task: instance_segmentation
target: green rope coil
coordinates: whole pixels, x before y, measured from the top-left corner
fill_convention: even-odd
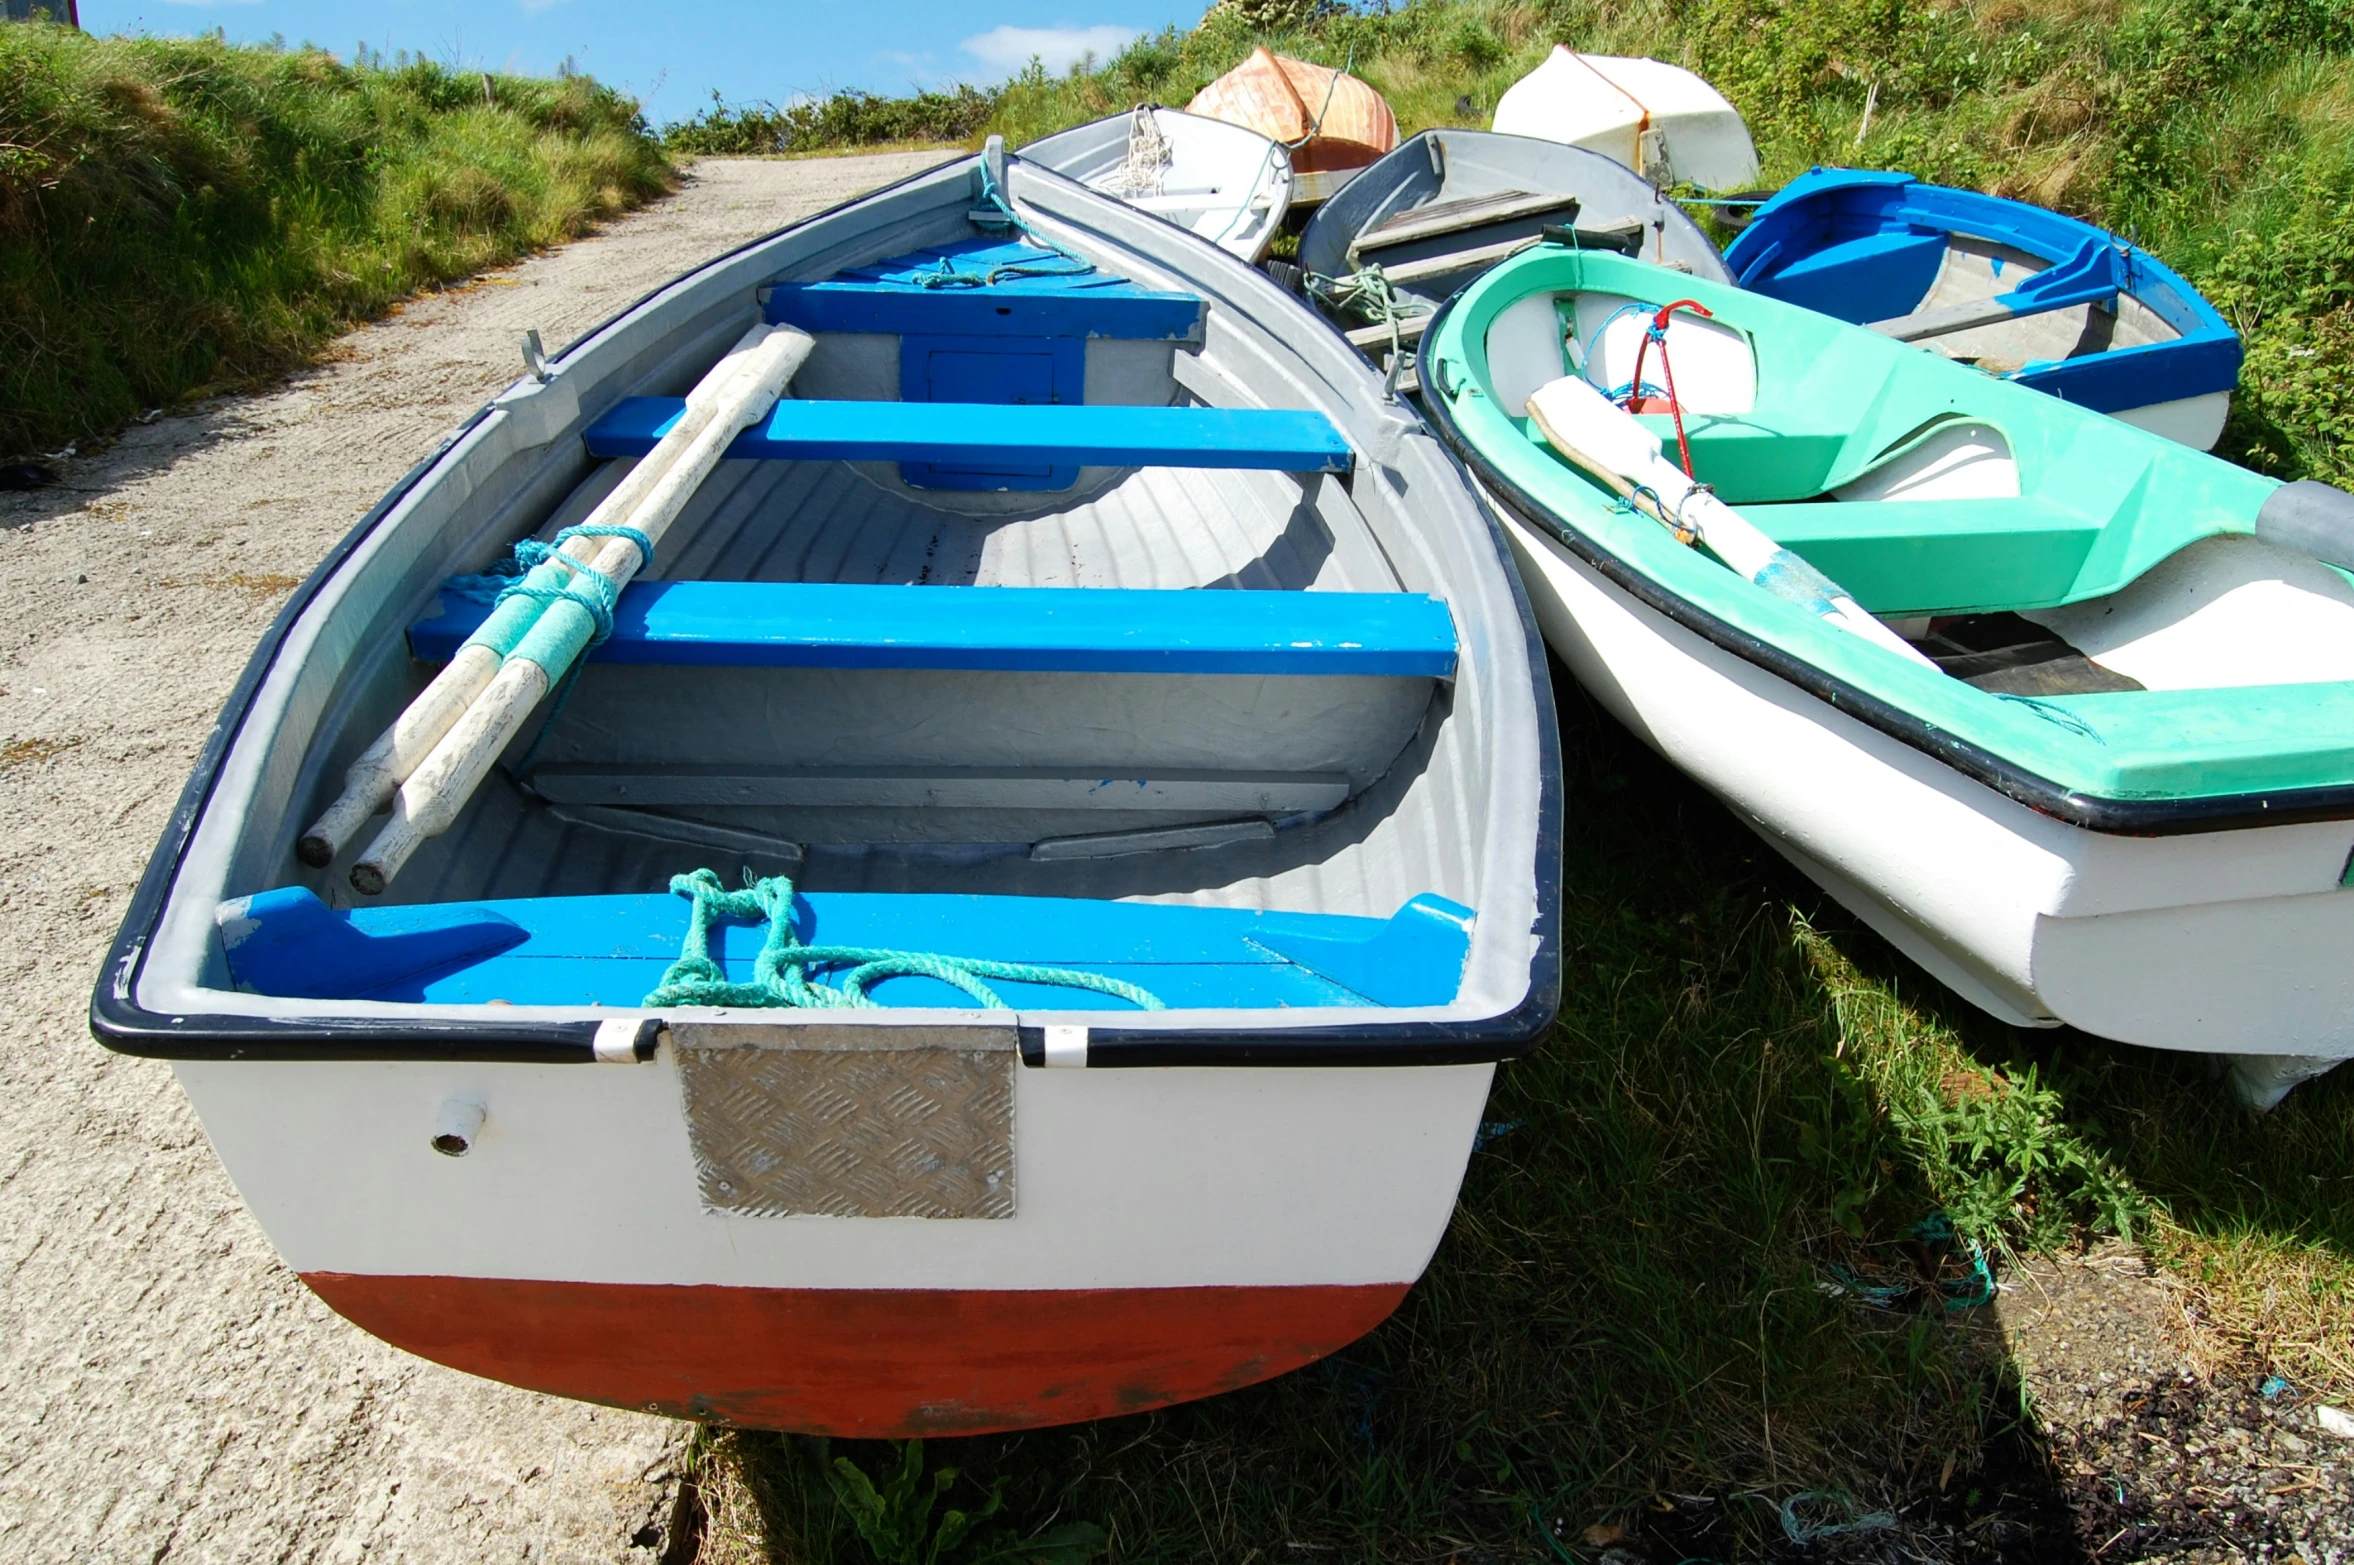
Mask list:
[[[647,1007],[698,1006],[824,1008],[874,1008],[879,1004],[865,993],[869,986],[895,976],[924,976],[953,985],[988,1010],[1012,1009],[987,983],[989,979],[1086,989],[1115,996],[1150,1012],[1167,1008],[1156,996],[1138,986],[1089,972],[973,958],[860,947],[802,944],[791,926],[793,887],[788,877],[758,879],[736,893],[726,890],[714,871],[705,868],[671,879],[670,891],[692,899],[689,926],[680,958],[667,969],[659,986],[641,1002]],[[767,933],[750,982],[730,981],[709,951],[713,926],[727,919],[766,922]],[[847,967],[835,988],[813,981],[811,971]]]
[[[655,546],[646,532],[627,526],[584,524],[561,530],[550,544],[527,538],[514,545],[509,560],[491,574],[450,578],[441,589],[446,596],[494,603],[494,610],[467,640],[489,647],[503,658],[514,655],[547,610],[560,603],[571,603],[588,617],[586,645],[591,648],[610,638],[619,590],[610,577],[560,552],[563,543],[574,537],[623,537],[633,542],[641,556],[640,571],[652,566]]]

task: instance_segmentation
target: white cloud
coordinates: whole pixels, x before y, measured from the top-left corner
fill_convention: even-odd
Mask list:
[[[1139,29],[1117,26],[1026,28],[1003,25],[961,41],[960,49],[990,67],[1008,72],[1022,69],[1035,56],[1050,73],[1062,73],[1090,54],[1100,60],[1110,58],[1142,34]]]

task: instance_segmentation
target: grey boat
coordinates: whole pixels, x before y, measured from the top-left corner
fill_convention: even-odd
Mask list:
[[[237,685],[138,889],[93,995],[93,1029],[111,1049],[172,1059],[220,1157],[287,1264],[348,1318],[419,1355],[556,1394],[752,1425],[870,1437],[1017,1428],[1131,1411],[1248,1384],[1339,1348],[1392,1311],[1444,1233],[1497,1062],[1534,1048],[1558,1006],[1559,759],[1542,649],[1498,530],[1427,429],[1301,303],[1213,244],[994,147],[748,244],[654,293],[519,379],[390,492],[297,591]],[[361,842],[417,816],[394,813],[312,848],[373,740],[528,591],[496,567],[523,540],[528,584],[608,496],[637,494],[673,439],[723,400],[758,410],[712,428],[707,479],[634,550],[592,649],[537,707],[448,827],[368,882]],[[784,340],[776,377],[725,367]],[[633,528],[600,526],[585,546],[603,559]]]
[[[1734,281],[1707,235],[1652,183],[1602,154],[1533,138],[1462,129],[1434,129],[1418,134],[1368,168],[1316,212],[1302,234],[1299,253],[1308,291],[1342,326],[1351,343],[1387,369],[1394,346],[1412,347],[1438,304],[1489,267],[1537,242],[1546,228],[1567,229],[1590,248],[1609,248],[1710,281]],[[1401,384],[1412,371],[1400,362]]]

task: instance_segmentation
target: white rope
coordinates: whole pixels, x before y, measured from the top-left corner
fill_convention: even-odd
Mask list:
[[[1167,169],[1173,161],[1173,149],[1161,131],[1152,104],[1138,104],[1133,111],[1124,163],[1111,180],[1111,192],[1130,197],[1162,194]]]

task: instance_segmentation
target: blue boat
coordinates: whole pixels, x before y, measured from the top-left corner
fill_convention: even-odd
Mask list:
[[[1560,770],[1543,651],[1496,527],[1429,432],[1309,310],[1240,258],[995,145],[704,264],[543,362],[407,477],[317,569],[254,653],[138,890],[92,1000],[95,1031],[113,1049],[171,1059],[226,1167],[287,1263],[336,1309],[386,1340],[475,1374],[616,1405],[852,1437],[1011,1429],[1130,1412],[1260,1380],[1343,1346],[1394,1310],[1444,1233],[1498,1061],[1534,1048],[1559,1003]],[[334,823],[379,751],[483,657],[497,673],[404,773],[388,808]],[[415,791],[504,687],[528,703],[460,806],[428,827]],[[541,643],[558,619],[587,626],[566,658]]]
[[[2149,253],[2090,224],[2018,201],[1927,184],[1903,173],[1817,168],[1789,184],[1761,207],[1725,253],[1740,286],[1888,334],[2200,449],[2211,449],[2223,430],[2243,353],[2237,333],[2188,282]]]

